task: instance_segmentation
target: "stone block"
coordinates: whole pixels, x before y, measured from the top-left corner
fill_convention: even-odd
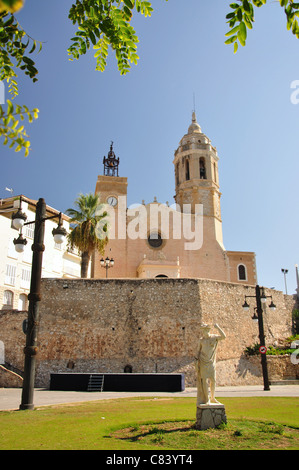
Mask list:
[[[226,413],[224,405],[220,404],[205,404],[197,406],[196,423],[195,428],[201,430],[205,430],[210,428],[214,428],[218,427],[222,423],[227,423]]]

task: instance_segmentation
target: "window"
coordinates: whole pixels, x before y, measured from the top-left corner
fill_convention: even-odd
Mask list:
[[[26,225],[25,228],[25,234],[24,234],[26,238],[29,238],[33,239],[34,237],[34,228],[35,224],[33,223]]]
[[[13,292],[9,290],[5,290],[4,292],[3,305],[6,307],[13,307]]]
[[[199,161],[200,169],[200,179],[206,179],[206,173],[205,160],[202,156]]]
[[[32,255],[33,257],[32,248],[32,243],[29,241],[25,247],[23,255],[23,262],[28,263],[32,263]]]
[[[18,309],[19,311],[23,311],[27,309],[27,298],[26,294],[20,294],[19,299],[18,305]]]
[[[154,248],[159,248],[162,244],[163,241],[160,234],[157,232],[153,232],[149,235],[148,240],[148,242],[151,247]]]
[[[190,178],[190,173],[189,164],[189,160],[186,160],[185,166],[186,174],[186,180],[189,180]]]
[[[176,177],[176,185],[179,185],[179,163],[177,163],[175,171]]]
[[[31,272],[30,269],[22,268],[21,279],[21,285],[20,283],[21,288],[29,289],[30,287]]]
[[[238,280],[247,280],[246,266],[242,264],[241,263],[238,267]]]
[[[5,282],[6,284],[15,285],[16,270],[16,266],[10,265],[6,265],[6,271]]]

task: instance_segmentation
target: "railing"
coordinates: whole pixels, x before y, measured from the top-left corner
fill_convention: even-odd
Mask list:
[[[1,365],[0,363],[0,368],[16,376],[22,380],[23,380],[22,374],[23,376],[24,372],[7,362],[5,360],[4,365]]]

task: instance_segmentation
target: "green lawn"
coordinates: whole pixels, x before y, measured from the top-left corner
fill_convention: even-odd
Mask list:
[[[228,423],[219,429],[200,431],[194,429],[196,402],[196,398],[136,398],[105,400],[76,404],[42,407],[29,411],[0,412],[0,450],[11,450],[60,450],[136,450],[229,449],[299,449],[299,407],[297,398],[262,397],[242,398],[224,398],[219,400],[225,404]]]

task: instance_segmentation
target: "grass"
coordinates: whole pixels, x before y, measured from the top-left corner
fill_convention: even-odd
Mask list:
[[[242,449],[273,449],[290,450],[299,448],[299,407],[297,398],[283,397],[224,398],[220,401],[225,404],[228,423],[219,428],[202,431],[194,429],[196,410],[196,400],[192,398],[136,398],[105,400],[76,404],[41,407],[31,411],[0,412],[0,450],[142,450],[225,449],[237,450]]]
[[[168,422],[157,424],[140,425],[140,426],[120,430],[113,433],[113,437],[124,440],[128,442],[135,442],[152,449],[153,447],[162,449],[199,450],[234,450],[279,449],[295,449],[298,444],[298,431],[273,422],[263,422],[247,420],[232,420],[228,425],[222,425],[217,429],[210,429],[203,432],[194,429],[194,421]]]

